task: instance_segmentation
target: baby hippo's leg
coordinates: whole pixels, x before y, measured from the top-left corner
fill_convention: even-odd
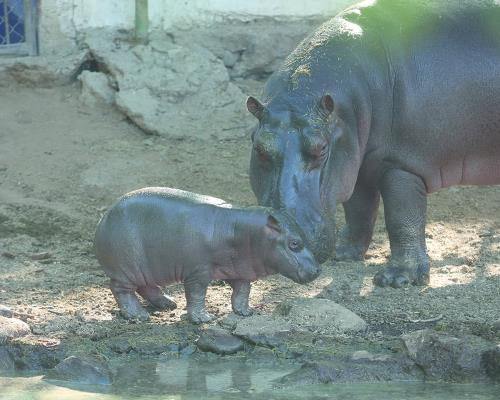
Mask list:
[[[161,310],[174,310],[177,306],[176,302],[170,297],[164,294],[160,287],[156,286],[142,286],[137,289],[137,291],[141,297],[142,297],[146,300],[154,307]]]
[[[208,313],[205,308],[205,301],[208,285],[210,281],[209,273],[206,271],[201,271],[199,270],[185,279],[184,284],[187,307],[187,312],[189,320],[194,323],[201,323],[208,322],[214,319],[214,316]]]
[[[248,316],[253,313],[253,309],[249,307],[248,301],[251,287],[251,283],[249,281],[241,280],[228,280],[227,282],[230,284],[233,290],[231,298],[232,304],[232,308],[235,314],[243,316]]]
[[[135,288],[123,283],[112,280],[110,284],[110,288],[117,302],[121,312],[122,316],[128,319],[136,319],[141,321],[145,321],[149,319],[149,314],[142,306],[139,302],[137,297],[135,294]]]

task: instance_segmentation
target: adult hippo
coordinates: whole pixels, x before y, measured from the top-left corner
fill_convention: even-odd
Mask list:
[[[424,285],[429,282],[429,260],[425,245],[426,195],[452,185],[500,184],[500,6],[498,1],[464,1],[370,0],[352,6],[324,24],[297,47],[265,85],[262,103],[251,97],[247,100],[247,109],[260,121],[252,136],[253,144],[250,169],[251,184],[260,204],[288,210],[304,230],[310,247],[321,263],[331,256],[335,243],[335,209],[338,201],[344,205],[346,224],[339,234],[335,258],[342,260],[361,260],[371,240],[381,194],[384,203],[385,217],[392,253],[387,267],[373,278],[377,285],[399,287],[409,284]]]

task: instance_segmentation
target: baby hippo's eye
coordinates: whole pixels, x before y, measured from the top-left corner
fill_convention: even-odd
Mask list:
[[[289,240],[288,245],[289,249],[294,252],[298,252],[302,250],[303,248],[303,244],[300,240],[293,238]]]

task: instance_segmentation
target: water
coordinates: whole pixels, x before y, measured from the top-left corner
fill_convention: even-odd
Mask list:
[[[0,377],[0,400],[88,400],[142,399],[147,400],[243,399],[292,400],[296,399],[369,400],[429,400],[457,400],[461,399],[476,400],[500,400],[500,385],[474,385],[411,383],[391,383],[306,385],[283,388],[276,388],[275,381],[285,375],[296,370],[298,366],[288,365],[272,365],[262,366],[235,361],[204,362],[189,360],[171,360],[163,362],[149,361],[130,362],[118,367],[113,385],[105,386],[79,385],[60,381],[44,380],[42,376],[8,377]]]

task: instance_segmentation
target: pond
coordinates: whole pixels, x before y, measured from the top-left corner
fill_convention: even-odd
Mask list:
[[[278,384],[280,378],[296,370],[297,366],[292,364],[268,365],[261,366],[233,360],[212,363],[181,359],[164,361],[142,361],[124,364],[117,366],[113,385],[85,385],[46,379],[42,376],[28,376],[0,377],[0,400],[47,400],[52,399],[75,400],[86,399],[93,400],[136,399],[166,399],[170,400],[213,399],[320,399],[398,400],[413,399],[454,400],[460,399],[477,400],[497,400],[500,396],[500,385],[416,383],[369,383],[302,385],[282,387]]]

